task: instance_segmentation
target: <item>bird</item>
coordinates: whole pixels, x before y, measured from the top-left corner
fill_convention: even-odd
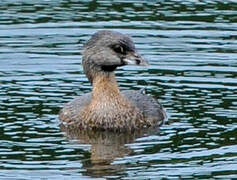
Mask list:
[[[119,67],[128,65],[147,66],[148,62],[139,54],[130,36],[116,31],[108,30],[99,30],[83,45],[82,62],[83,70],[92,86],[92,91],[83,95],[77,97],[67,104],[60,110],[59,119],[64,126],[71,127],[75,127],[81,130],[111,131],[118,132],[128,132],[151,127],[158,127],[162,125],[167,116],[164,107],[153,97],[144,93],[140,90],[126,90],[120,91],[119,86],[116,80],[114,71]]]

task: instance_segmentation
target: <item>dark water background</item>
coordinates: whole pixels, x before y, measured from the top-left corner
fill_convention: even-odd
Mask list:
[[[123,0],[113,1],[45,0],[41,1],[27,0],[0,0],[0,7],[0,178],[27,179],[53,178],[62,179],[88,179],[93,178],[124,179],[226,179],[237,178],[237,2],[233,0],[153,0],[149,1]],[[151,65],[148,69],[133,67],[124,67],[117,70],[117,78],[122,89],[139,89],[146,86],[149,93],[158,98],[167,110],[170,117],[167,123],[158,131],[144,137],[132,134],[119,137],[115,135],[91,135],[90,137],[81,135],[68,135],[60,130],[57,114],[63,104],[69,101],[74,97],[89,91],[91,87],[82,71],[81,62],[81,54],[82,44],[95,32],[100,29],[112,29],[132,36],[140,53],[149,60]],[[81,137],[88,145],[78,142]]]

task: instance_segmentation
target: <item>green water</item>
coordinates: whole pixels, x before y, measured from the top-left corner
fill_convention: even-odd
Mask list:
[[[144,1],[140,0],[96,1],[62,0],[41,1],[25,0],[0,0],[0,160],[0,179],[90,179],[95,178],[110,179],[237,179],[237,2],[233,0],[189,0],[159,0]],[[95,32],[102,29],[115,30],[130,35],[134,41],[138,50],[150,63],[149,68],[125,67],[119,68],[116,73],[121,89],[138,89],[146,87],[148,92],[157,98],[165,107],[169,116],[168,121],[158,131],[140,134],[126,134],[119,136],[115,134],[93,134],[87,135],[76,132],[67,133],[59,127],[58,113],[64,103],[68,102],[76,96],[90,91],[91,86],[83,73],[81,65],[81,52],[83,43]]]

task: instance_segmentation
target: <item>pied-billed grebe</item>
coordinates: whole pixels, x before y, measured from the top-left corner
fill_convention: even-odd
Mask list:
[[[130,37],[115,31],[107,31],[103,30],[96,33],[91,38],[84,46],[82,65],[86,75],[93,86],[92,93],[85,94],[76,98],[71,102],[65,105],[65,106],[60,112],[59,118],[64,125],[72,125],[82,129],[89,130],[93,129],[97,130],[130,131],[147,127],[160,125],[166,117],[166,114],[162,106],[152,97],[146,95],[140,91],[131,90],[127,90],[120,92],[118,85],[115,79],[114,71],[117,67],[130,64],[135,65],[147,65],[147,63],[137,52],[135,46]]]

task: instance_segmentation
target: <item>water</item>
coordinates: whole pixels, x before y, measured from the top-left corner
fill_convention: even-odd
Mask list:
[[[237,49],[237,2],[233,0],[225,1],[218,0],[190,1],[169,0],[165,1],[101,1],[54,0],[50,1],[16,0],[1,0],[0,5],[0,146],[0,179],[12,178],[17,179],[38,179],[42,178],[75,179],[107,178],[112,179],[224,179],[237,178]],[[64,104],[76,96],[90,91],[91,87],[82,71],[81,62],[81,54],[82,44],[95,32],[101,29],[111,29],[129,34],[133,38],[140,53],[149,60],[151,65],[147,68],[127,67],[119,68],[116,73],[121,89],[139,89],[146,86],[149,93],[158,98],[168,111],[169,121],[158,131],[140,134],[128,134],[119,136],[108,134],[80,134],[76,132],[66,133],[59,127],[58,112]]]

